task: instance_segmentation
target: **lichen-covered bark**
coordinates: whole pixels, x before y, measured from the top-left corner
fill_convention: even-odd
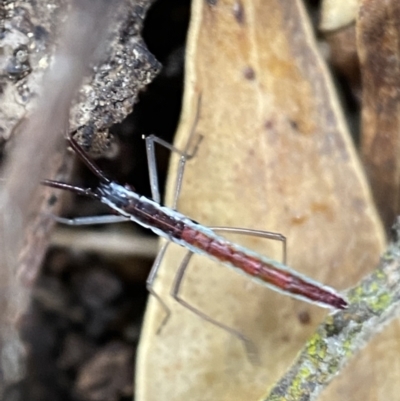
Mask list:
[[[396,240],[390,244],[381,260],[378,268],[347,293],[350,304],[349,309],[327,317],[315,333],[308,341],[288,372],[276,383],[264,401],[304,401],[315,400],[328,385],[343,369],[353,356],[363,348],[372,337],[381,331],[385,325],[398,316],[400,297],[400,241],[400,220],[398,220],[394,228],[396,232]]]

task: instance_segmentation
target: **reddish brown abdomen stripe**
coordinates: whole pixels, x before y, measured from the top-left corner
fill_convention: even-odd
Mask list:
[[[216,239],[190,227],[185,227],[182,232],[181,239],[194,247],[199,249],[223,263],[228,263],[249,275],[263,281],[281,291],[332,307],[339,309],[343,309],[347,307],[347,303],[341,296],[330,289],[297,274],[293,271],[288,271],[279,269],[264,260],[255,257],[246,253],[230,243]]]

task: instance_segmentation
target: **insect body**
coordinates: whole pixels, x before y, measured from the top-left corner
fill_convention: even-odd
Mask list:
[[[168,240],[184,247],[195,253],[204,255],[229,266],[233,267],[274,289],[309,302],[314,302],[324,307],[342,309],[347,306],[346,301],[334,290],[318,283],[300,274],[283,264],[249,250],[243,247],[231,242],[216,234],[210,229],[195,222],[183,215],[169,208],[148,199],[114,182],[99,185],[95,192],[100,196],[100,200],[120,215],[150,229],[156,234]]]
[[[325,307],[336,309],[343,309],[347,307],[347,302],[338,292],[331,288],[323,285],[299,273],[282,263],[258,254],[232,242],[219,235],[215,231],[229,231],[241,234],[249,234],[282,240],[278,234],[245,229],[217,228],[206,227],[194,221],[172,209],[138,194],[131,188],[110,180],[88,157],[81,147],[71,137],[70,142],[71,146],[84,162],[100,180],[100,184],[94,189],[85,189],[61,182],[46,180],[42,183],[49,186],[70,191],[99,200],[113,210],[117,214],[110,216],[101,216],[73,219],[56,218],[59,222],[75,225],[105,223],[123,221],[132,221],[142,226],[150,229],[156,234],[189,250],[190,254],[186,261],[178,271],[171,294],[180,303],[204,319],[228,331],[245,342],[246,338],[238,332],[211,318],[178,296],[184,273],[190,257],[194,253],[204,255],[216,261],[240,271],[256,281],[285,294]],[[169,316],[169,309],[161,298],[152,288],[154,280],[166,248],[165,245],[156,260],[147,282],[149,291],[159,300]],[[158,200],[159,196],[158,191],[153,191],[153,197]],[[147,141],[162,141],[157,138],[149,137]],[[152,187],[155,182],[153,174]]]

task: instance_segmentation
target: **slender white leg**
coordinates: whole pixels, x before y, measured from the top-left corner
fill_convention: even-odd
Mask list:
[[[158,253],[150,272],[146,282],[146,287],[150,294],[154,296],[156,300],[160,303],[165,312],[165,316],[157,330],[158,335],[169,319],[171,313],[170,309],[166,304],[159,294],[154,290],[154,282],[156,278],[157,274],[163,258],[168,247],[171,242],[166,242],[162,247]]]
[[[175,147],[169,143],[153,135],[146,137],[146,148],[150,181],[152,196],[153,200],[158,203],[161,203],[158,180],[158,178],[154,144],[157,143],[169,150],[176,153],[181,156],[179,163],[172,209],[176,210],[179,196],[181,191],[183,174],[186,161],[194,157],[197,152],[198,147],[202,139],[202,135],[198,135],[195,143],[192,152],[188,151],[191,147],[195,132],[196,127],[200,117],[201,97],[199,94],[196,114],[186,146],[183,151]]]
[[[155,202],[159,203],[161,202],[158,179],[156,158],[155,153],[155,143],[164,147],[170,151],[177,153],[180,157],[176,181],[172,209],[176,210],[178,200],[181,190],[184,171],[186,161],[195,156],[199,145],[203,136],[198,136],[192,152],[189,151],[199,117],[201,99],[199,96],[196,115],[189,137],[186,147],[183,151],[177,148],[171,144],[153,135],[146,137],[146,148],[148,164],[149,175],[152,197]],[[147,288],[150,294],[156,298],[164,310],[166,314],[156,333],[159,334],[171,315],[171,311],[161,297],[154,289],[154,283],[163,258],[170,242],[167,242],[160,250],[153,265],[150,273],[147,279]]]
[[[159,203],[161,202],[159,188],[157,169],[156,165],[155,148],[154,144],[157,143],[171,151],[180,155],[180,158],[176,182],[174,198],[172,209],[176,209],[178,199],[180,194],[185,165],[186,161],[194,157],[197,151],[199,143],[200,143],[203,137],[199,136],[194,148],[193,152],[189,154],[186,149],[182,151],[165,141],[153,135],[151,135],[146,138],[146,146],[148,165],[152,197],[155,202]]]
[[[61,217],[54,215],[51,216],[59,223],[72,226],[96,225],[97,224],[107,224],[125,222],[130,221],[130,219],[124,216],[118,215],[112,215],[92,216],[73,218],[67,218]]]
[[[287,258],[287,246],[286,237],[280,233],[273,232],[261,230],[255,230],[246,228],[226,227],[210,227],[213,231],[220,232],[224,232],[237,234],[254,236],[282,242],[282,260],[283,264],[286,264]]]
[[[193,252],[189,251],[184,258],[176,274],[171,292],[171,296],[180,304],[204,320],[224,330],[242,341],[249,359],[253,363],[258,363],[259,360],[256,348],[253,342],[241,333],[234,329],[214,319],[185,300],[179,295],[184,276],[186,272],[190,260],[193,255]],[[255,236],[275,240],[281,241],[283,245],[283,256],[284,264],[286,261],[286,238],[282,234],[259,230],[255,230],[242,228],[222,227],[210,227],[213,231]]]
[[[250,362],[255,364],[259,364],[259,358],[256,346],[253,342],[240,332],[214,319],[182,298],[179,294],[184,276],[190,260],[193,255],[193,252],[189,251],[184,258],[176,274],[173,286],[171,290],[171,295],[179,304],[188,309],[202,319],[218,327],[232,335],[238,339],[243,343],[245,350]]]

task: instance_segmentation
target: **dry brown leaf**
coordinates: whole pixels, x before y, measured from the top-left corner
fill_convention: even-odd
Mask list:
[[[361,2],[357,27],[358,49],[361,64],[363,92],[362,99],[362,155],[371,184],[377,205],[380,212],[386,228],[389,229],[400,212],[400,134],[400,49],[399,45],[400,33],[400,3],[395,0],[384,2],[365,0]]]
[[[375,211],[365,179],[346,128],[329,75],[319,53],[301,1],[281,2],[277,0],[204,2],[194,1],[186,60],[186,83],[184,109],[175,145],[184,149],[193,122],[198,94],[202,95],[201,116],[196,131],[205,136],[196,157],[188,163],[178,210],[207,225],[239,226],[280,232],[288,237],[288,263],[299,271],[336,288],[343,289],[352,285],[375,265],[384,244],[384,235]],[[215,318],[241,331],[256,343],[262,363],[259,367],[250,364],[239,341],[221,330],[205,322],[168,298],[174,275],[184,253],[173,245],[165,258],[155,287],[167,301],[172,310],[172,317],[160,335],[155,334],[165,313],[153,299],[149,303],[140,346],[136,380],[138,401],[153,401],[162,397],[169,400],[256,400],[287,369],[296,354],[325,314],[320,308],[277,294],[226,268],[199,257],[193,259],[183,287],[183,297]],[[257,238],[240,238],[241,243],[263,254],[280,257],[273,245]],[[172,163],[167,200],[171,203],[177,160]]]

